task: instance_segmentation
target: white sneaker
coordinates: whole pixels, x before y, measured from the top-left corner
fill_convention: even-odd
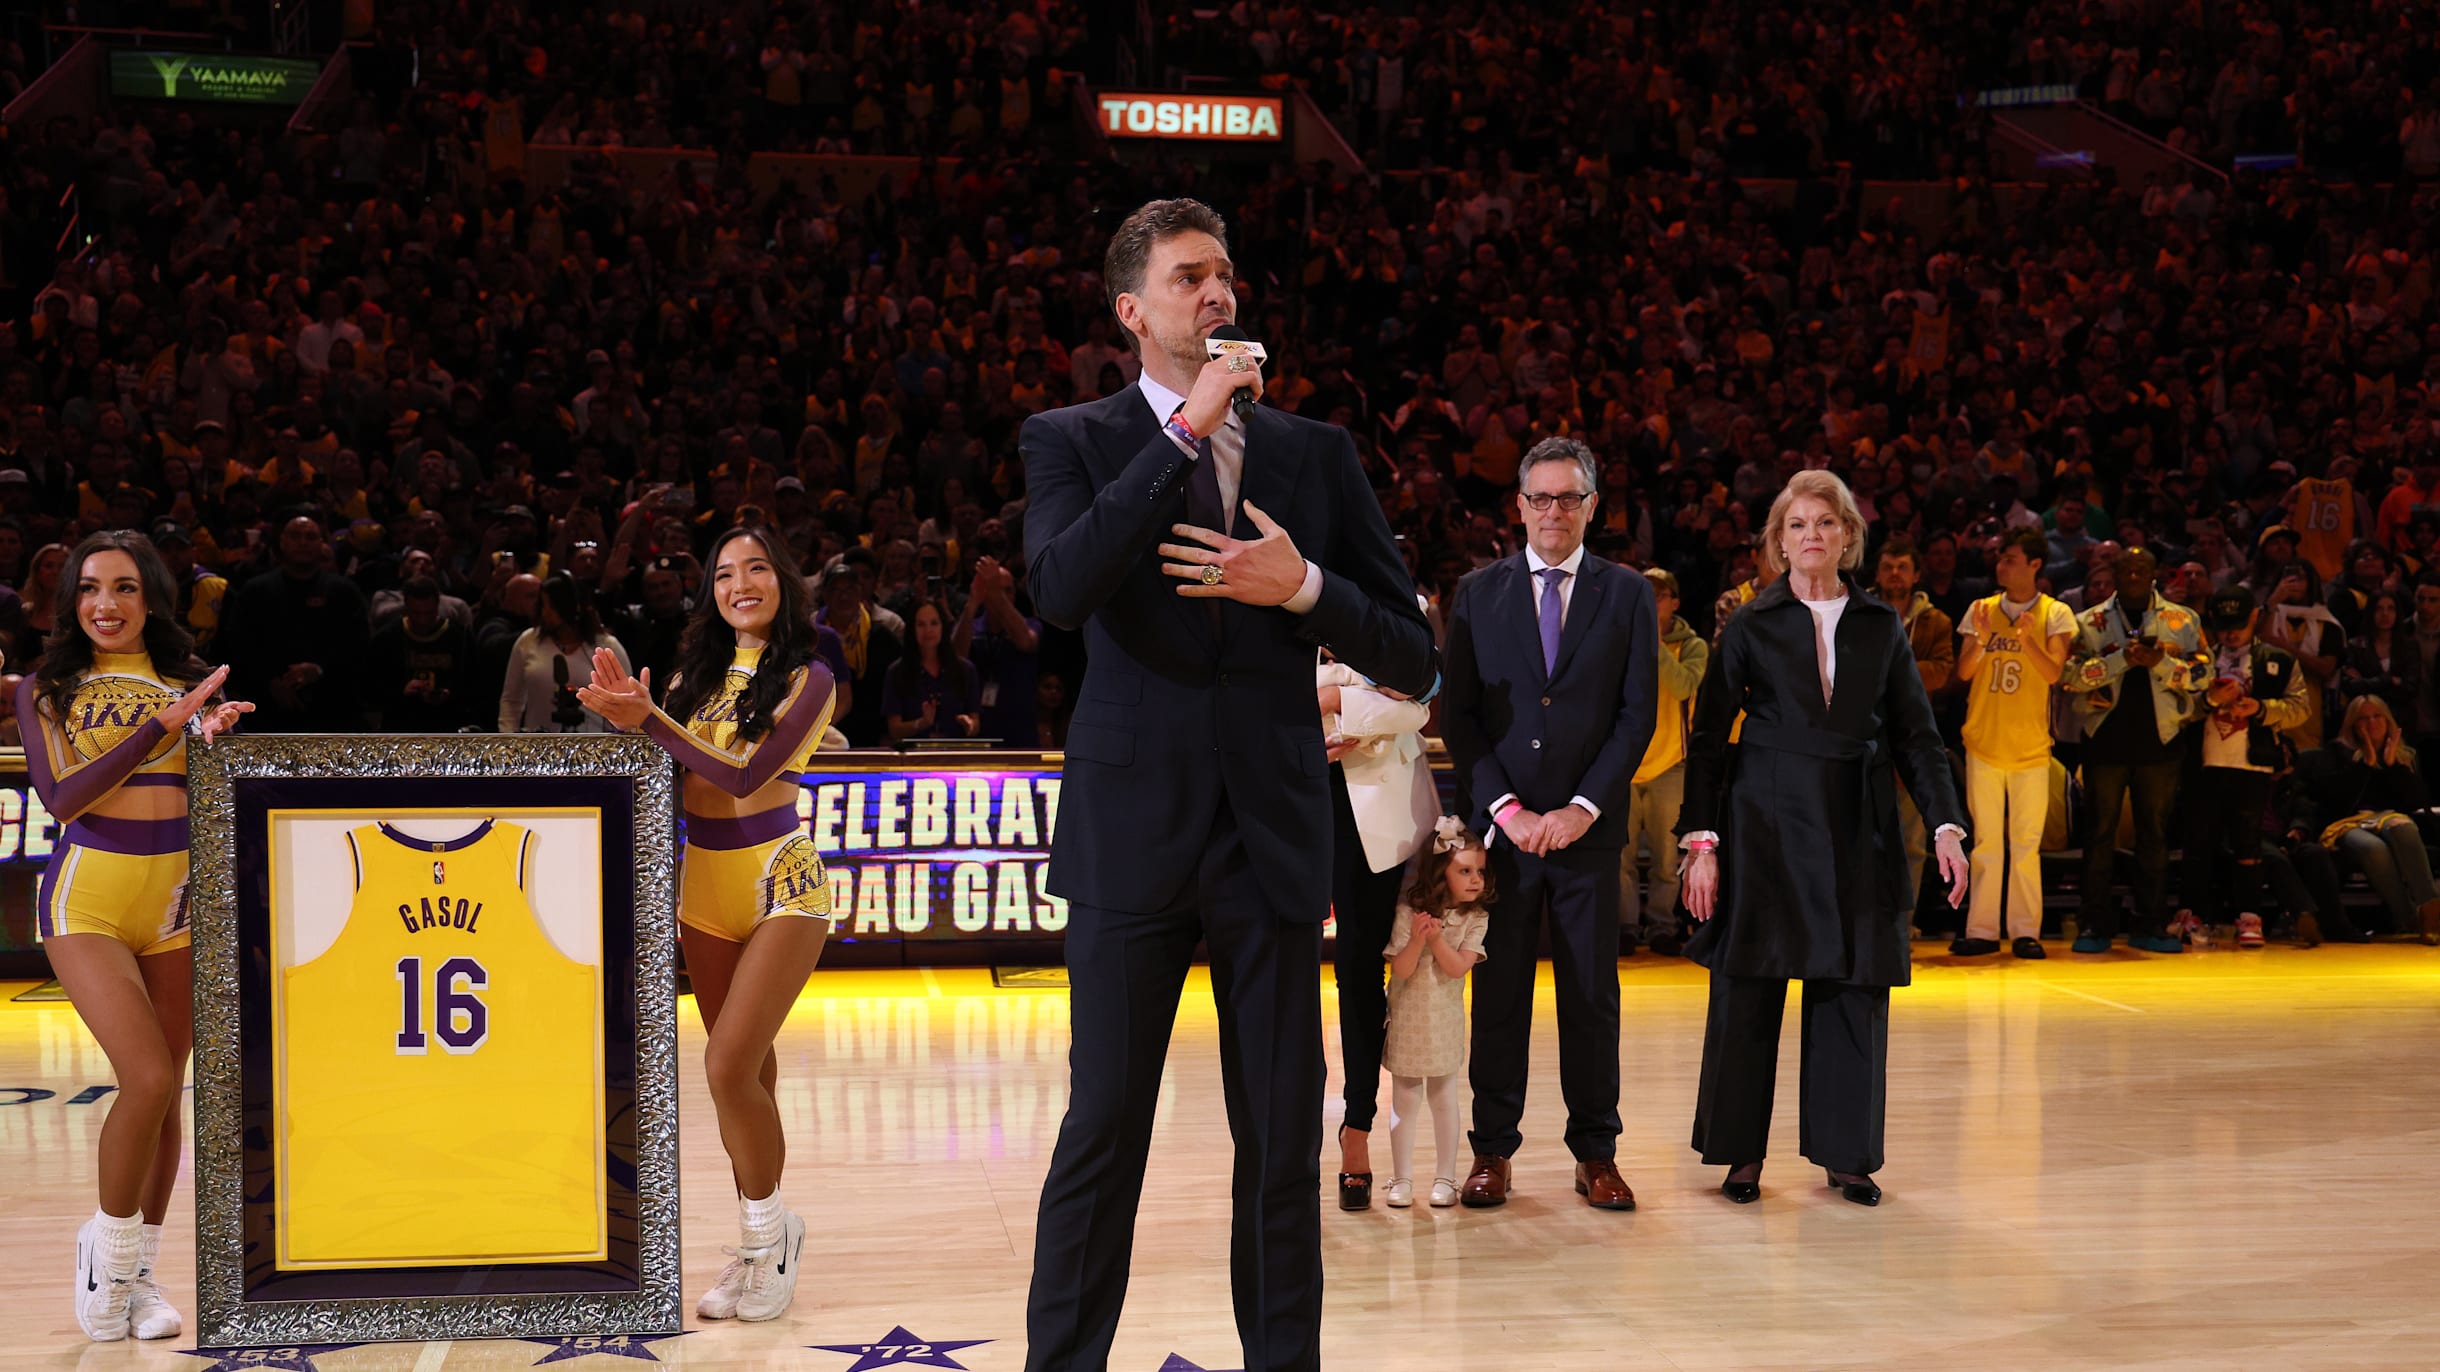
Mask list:
[[[730,1256],[730,1261],[724,1266],[714,1284],[700,1298],[695,1310],[699,1318],[707,1320],[726,1320],[736,1318],[744,1276],[745,1265],[736,1247],[724,1247],[722,1251]]]
[[[1408,1178],[1400,1177],[1392,1179],[1386,1186],[1383,1195],[1384,1203],[1391,1208],[1409,1208],[1412,1204],[1412,1183]]]
[[[740,1250],[738,1256],[743,1268],[736,1312],[737,1318],[744,1321],[767,1321],[780,1315],[790,1306],[797,1282],[804,1236],[804,1222],[793,1212],[783,1212],[781,1239],[774,1245],[762,1250]]]
[[[161,1294],[153,1278],[153,1270],[157,1260],[160,1238],[158,1226],[146,1225],[138,1270],[131,1287],[129,1311],[130,1329],[136,1339],[153,1340],[175,1337],[182,1332],[183,1324],[181,1315]]]
[[[1432,1188],[1429,1203],[1433,1208],[1446,1208],[1459,1204],[1460,1192],[1455,1182],[1446,1178],[1435,1178]]]
[[[102,1243],[90,1218],[78,1231],[76,1275],[72,1283],[72,1295],[78,1322],[89,1338],[95,1341],[123,1341],[130,1332],[129,1315],[133,1273],[114,1277],[105,1267]]]

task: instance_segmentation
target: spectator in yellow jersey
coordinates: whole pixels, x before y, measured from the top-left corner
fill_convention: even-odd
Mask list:
[[[1644,571],[1656,598],[1656,620],[1662,627],[1658,669],[1658,717],[1652,740],[1633,779],[1626,844],[1622,856],[1622,907],[1626,928],[1621,951],[1629,951],[1638,939],[1662,956],[1681,956],[1685,944],[1679,920],[1680,854],[1673,835],[1684,791],[1686,741],[1695,697],[1707,669],[1710,648],[1680,614],[1680,584],[1671,572],[1655,568]],[[1650,896],[1643,897],[1637,886],[1638,849],[1646,845],[1652,854]]]
[[[1952,954],[1975,957],[1998,952],[2003,915],[2017,958],[2042,959],[2039,845],[2048,811],[2048,778],[2051,755],[2050,692],[2062,673],[2075,631],[2074,617],[2063,604],[2037,590],[2037,577],[2048,545],[2038,529],[2018,529],[2003,535],[1993,569],[2001,590],[1974,602],[1968,611],[1957,663],[1957,675],[1969,684],[1965,727],[1966,795],[1974,836],[1966,934],[1951,945]]]

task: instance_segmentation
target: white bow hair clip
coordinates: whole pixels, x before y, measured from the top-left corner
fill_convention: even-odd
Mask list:
[[[1436,822],[1432,850],[1435,854],[1448,852],[1459,847],[1466,836],[1466,830],[1462,819],[1453,815],[1443,815]]]

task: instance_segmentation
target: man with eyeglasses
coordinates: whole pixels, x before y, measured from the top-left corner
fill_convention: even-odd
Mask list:
[[[1468,576],[1456,591],[1448,632],[1443,728],[1472,826],[1488,837],[1497,895],[1485,957],[1473,975],[1474,1164],[1460,1197],[1471,1208],[1503,1205],[1512,1186],[1511,1159],[1520,1146],[1539,935],[1548,917],[1560,1036],[1561,1089],[1569,1112],[1565,1140],[1576,1161],[1574,1188],[1595,1209],[1633,1210],[1636,1200],[1614,1161],[1619,1132],[1619,872],[1635,775],[1656,727],[1659,632],[1654,596],[1645,577],[1587,552],[1583,544],[1597,507],[1595,457],[1581,442],[1556,436],[1537,443],[1521,461],[1518,512],[1527,532],[1527,548]]]

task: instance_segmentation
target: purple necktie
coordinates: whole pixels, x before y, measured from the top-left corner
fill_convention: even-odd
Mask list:
[[[1540,634],[1547,676],[1555,672],[1562,627],[1562,604],[1561,587],[1569,573],[1562,568],[1546,567],[1538,572],[1545,584],[1539,611]]]
[[[1189,523],[1224,534],[1229,531],[1224,522],[1225,515],[1222,509],[1216,459],[1211,438],[1205,437],[1197,441],[1198,456],[1189,475],[1187,486]]]

